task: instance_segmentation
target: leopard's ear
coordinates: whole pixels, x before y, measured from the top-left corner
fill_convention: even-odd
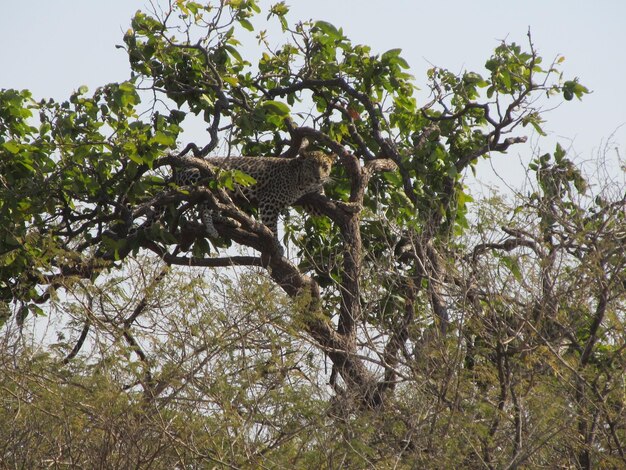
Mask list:
[[[319,158],[319,157],[323,156],[330,159],[334,162],[337,158],[337,155],[333,153],[328,153],[322,150],[315,150],[313,149],[309,150],[301,149],[299,152],[299,156],[305,157],[315,157]]]
[[[312,151],[309,151],[301,149],[302,150],[299,150],[297,155],[296,158],[301,159],[307,160],[308,159],[316,152]]]

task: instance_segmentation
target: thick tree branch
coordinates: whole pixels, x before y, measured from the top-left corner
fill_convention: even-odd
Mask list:
[[[399,361],[399,353],[404,348],[409,336],[409,328],[412,323],[414,318],[416,289],[411,279],[407,278],[404,287],[405,292],[404,307],[404,314],[401,321],[394,329],[385,347],[383,354],[383,360],[386,365],[384,379],[378,386],[381,393],[384,393],[388,390],[393,390],[395,387],[397,374],[396,367]]]
[[[581,366],[585,366],[589,361],[595,344],[598,338],[598,331],[605,316],[608,302],[609,290],[609,284],[606,279],[600,279],[599,283],[600,289],[599,295],[597,301],[597,305],[593,316],[591,325],[589,329],[589,337],[587,340],[580,358],[580,362]]]
[[[91,324],[90,320],[86,320],[82,329],[79,337],[71,352],[63,359],[63,364],[67,364],[80,352],[89,332]]]
[[[456,169],[460,172],[468,166],[472,161],[485,154],[492,151],[497,152],[504,152],[512,145],[520,143],[524,143],[527,141],[527,137],[523,136],[519,137],[511,137],[506,139],[502,142],[497,142],[497,138],[494,134],[493,137],[490,137],[491,142],[462,157],[456,163]]]
[[[160,257],[167,264],[172,265],[202,267],[219,267],[242,266],[254,266],[259,267],[263,266],[260,257],[250,256],[235,256],[216,258],[179,257],[169,253],[163,248],[154,242],[146,241],[144,245]]]

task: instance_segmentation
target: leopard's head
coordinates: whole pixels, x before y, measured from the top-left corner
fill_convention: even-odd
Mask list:
[[[301,152],[298,158],[302,161],[299,184],[304,188],[313,190],[319,188],[330,179],[330,174],[332,169],[332,165],[336,157],[334,154],[327,154],[321,151],[310,151],[306,152]]]

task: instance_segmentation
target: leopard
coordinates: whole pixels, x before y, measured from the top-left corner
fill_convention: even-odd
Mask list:
[[[287,208],[291,206],[303,196],[312,193],[323,193],[323,185],[329,181],[335,155],[316,150],[308,151],[301,150],[295,158],[234,156],[224,157],[208,157],[203,160],[215,169],[238,170],[253,178],[254,182],[248,186],[238,185],[228,193],[239,207],[247,205],[257,208],[261,222],[270,230],[278,241],[278,216]],[[184,167],[175,171],[171,181],[177,186],[194,186],[202,183],[202,173],[196,168]],[[218,234],[213,223],[213,212],[202,204],[199,208],[200,218],[210,238],[217,238]]]

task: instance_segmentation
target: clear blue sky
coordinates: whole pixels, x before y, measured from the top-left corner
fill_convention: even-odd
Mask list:
[[[557,139],[567,146],[571,144],[582,160],[594,158],[598,149],[615,130],[614,143],[622,148],[626,142],[626,119],[626,98],[624,94],[626,71],[626,2],[619,0],[596,2],[577,0],[543,0],[507,1],[496,0],[427,2],[420,0],[315,0],[286,0],[291,7],[290,19],[323,19],[343,28],[354,43],[366,43],[379,52],[400,47],[406,60],[411,64],[418,86],[425,85],[424,72],[433,64],[459,72],[465,69],[482,72],[484,63],[501,38],[524,43],[529,26],[535,45],[547,62],[560,53],[566,57],[564,69],[568,77],[577,77],[594,92],[582,101],[564,104],[546,115],[549,138],[539,141],[542,151],[552,150]],[[92,90],[102,84],[126,79],[130,74],[124,50],[116,49],[135,11],[149,5],[145,0],[74,1],[70,0],[31,0],[27,2],[4,2],[0,22],[0,88],[26,88],[32,90],[36,97],[64,98],[84,83]],[[499,171],[512,172],[511,157],[517,162],[517,154],[527,159],[533,151],[530,145],[514,149],[508,157],[499,157]],[[275,2],[262,0],[263,7]],[[428,98],[425,90],[420,98]]]

